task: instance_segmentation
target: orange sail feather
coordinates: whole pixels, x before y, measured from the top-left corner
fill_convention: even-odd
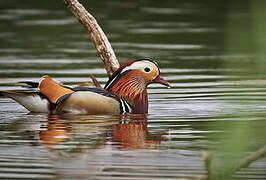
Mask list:
[[[41,93],[47,97],[52,103],[56,104],[57,100],[61,97],[67,94],[71,93],[75,92],[74,91],[68,88],[62,86],[54,81],[51,77],[47,76],[44,76],[43,79],[40,84],[39,88]]]

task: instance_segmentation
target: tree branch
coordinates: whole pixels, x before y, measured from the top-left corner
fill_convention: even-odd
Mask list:
[[[111,45],[100,26],[98,24],[96,20],[83,6],[83,5],[78,2],[78,0],[62,0],[62,1],[70,10],[76,17],[85,28],[88,32],[95,46],[100,57],[104,63],[104,66],[106,70],[109,77],[113,74],[112,73],[118,69],[120,65],[111,46]]]
[[[229,174],[232,174],[237,171],[241,169],[242,168],[248,167],[250,164],[259,159],[265,156],[266,154],[266,145],[262,147],[256,151],[251,153],[250,155],[246,157],[242,160],[240,161],[235,165],[234,165]]]
[[[204,177],[201,178],[205,180],[210,180],[211,178],[212,173],[211,170],[211,165],[212,155],[207,153],[206,151],[202,151],[201,154],[202,157],[204,161],[207,173],[208,174]]]

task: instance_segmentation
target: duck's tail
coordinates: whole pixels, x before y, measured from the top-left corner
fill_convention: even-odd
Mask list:
[[[49,101],[40,94],[41,93],[35,92],[24,92],[6,91],[0,91],[0,97],[3,97],[10,98],[14,100],[18,103],[25,107],[25,108],[31,112],[33,112],[44,113],[49,112]]]

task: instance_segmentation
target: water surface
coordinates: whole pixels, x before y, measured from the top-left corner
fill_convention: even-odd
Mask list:
[[[246,1],[232,11],[231,3],[216,1],[147,1],[98,1],[82,2],[95,17],[106,33],[121,63],[133,58],[150,58],[158,61],[161,67],[162,74],[171,84],[173,88],[169,89],[156,85],[149,85],[149,114],[145,116],[134,115],[118,116],[76,116],[37,114],[30,114],[23,108],[10,99],[0,98],[0,177],[14,179],[172,179],[198,177],[207,174],[201,151],[214,152],[213,167],[221,170],[225,169],[265,144],[265,110],[266,106],[265,97],[266,81],[264,71],[254,69],[261,58],[248,49],[249,37],[242,38],[241,33],[234,33],[229,23],[238,22],[250,23],[250,9]],[[89,74],[94,74],[103,85],[107,80],[106,73],[93,45],[84,29],[62,3],[53,1],[14,0],[10,2],[0,0],[0,90],[23,90],[15,82],[27,80],[38,81],[42,75],[48,74],[63,83],[73,86],[89,80]],[[234,175],[234,179],[266,179],[266,158],[258,160]],[[230,52],[230,36],[238,42],[247,45]],[[239,154],[233,152],[239,148]],[[248,29],[244,31],[250,33]]]

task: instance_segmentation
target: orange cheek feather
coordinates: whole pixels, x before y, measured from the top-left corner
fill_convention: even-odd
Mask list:
[[[150,73],[145,73],[141,71],[140,73],[141,73],[145,80],[147,84],[151,83],[159,74],[157,70],[153,69]]]

